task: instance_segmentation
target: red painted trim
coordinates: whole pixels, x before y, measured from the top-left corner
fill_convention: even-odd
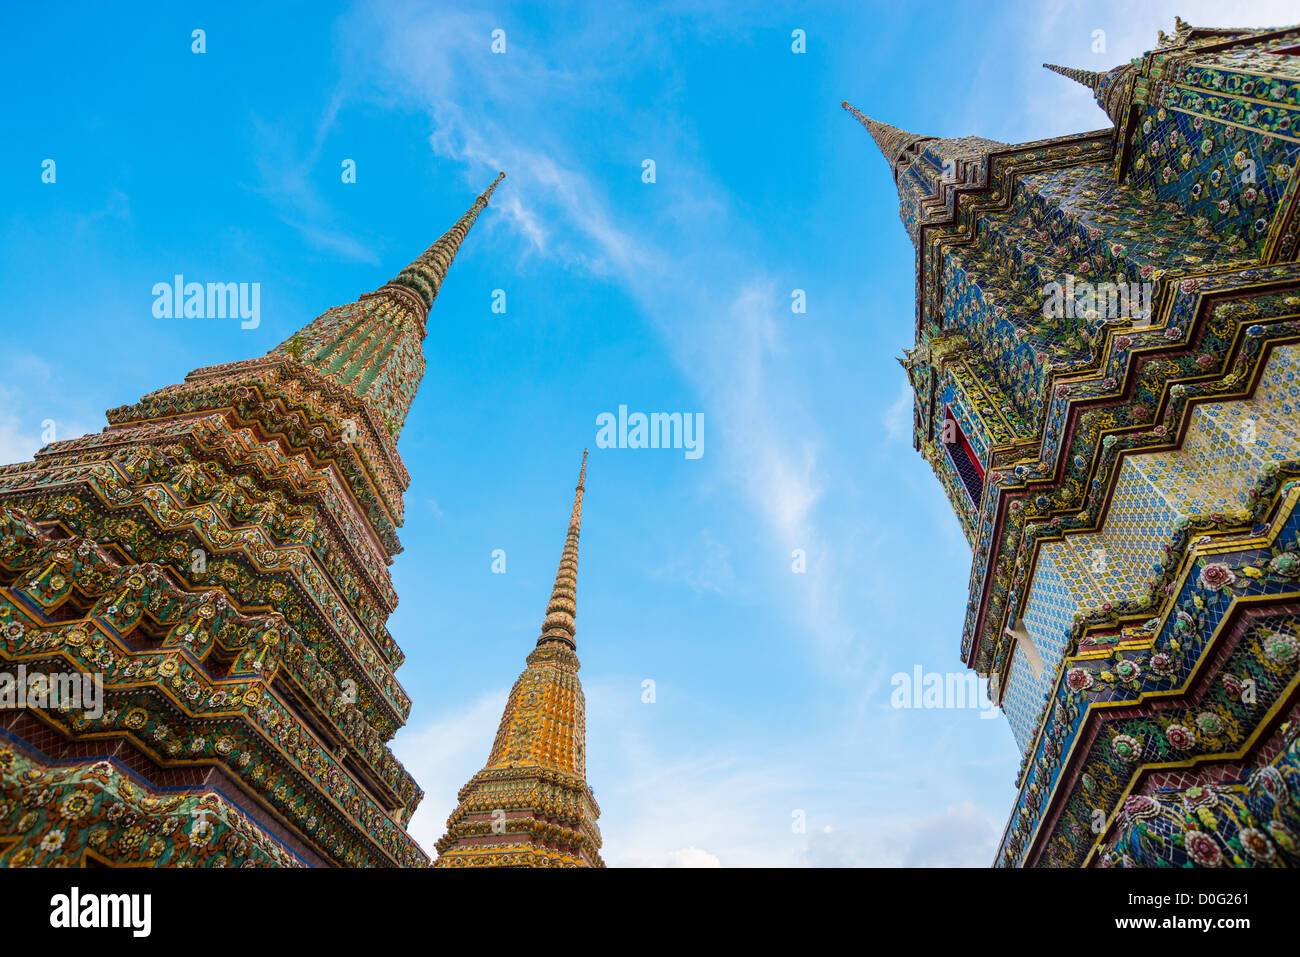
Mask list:
[[[947,403],[945,407],[945,422],[949,420],[953,421],[958,438],[968,457],[983,481],[985,475],[985,469],[965,435],[960,423],[952,413],[951,404]]]

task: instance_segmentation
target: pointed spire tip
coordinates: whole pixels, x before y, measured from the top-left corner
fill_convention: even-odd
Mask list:
[[[394,290],[414,307],[421,321],[425,320],[461,244],[505,174],[502,170],[493,182],[475,201],[456,223],[441,236],[420,256],[403,270],[383,288]]]
[[[497,176],[487,189],[483,192],[479,198],[485,205],[490,198],[497,187],[506,175],[504,171],[500,171]]]
[[[552,641],[560,641],[575,650],[576,585],[578,561],[578,545],[581,521],[587,451],[584,450],[583,461],[574,495],[574,499],[564,546],[553,590],[540,636],[537,641],[539,645]]]
[[[1093,71],[1073,68],[1044,62],[1043,67],[1051,71],[1074,81],[1096,92],[1102,80],[1106,74]]]

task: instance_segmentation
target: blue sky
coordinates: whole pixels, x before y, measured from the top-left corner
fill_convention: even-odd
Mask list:
[[[430,315],[426,375],[398,447],[413,477],[394,577],[402,603],[388,624],[408,656],[399,676],[415,704],[394,748],[427,792],[411,830],[430,851],[459,788],[486,758],[506,694],[538,632],[561,549],[581,449],[590,447],[578,589],[578,643],[588,704],[588,777],[601,804],[606,860],[613,865],[987,865],[1011,804],[1019,758],[1006,724],[971,709],[901,710],[890,707],[893,673],[956,671],[970,553],[931,471],[910,446],[911,399],[895,357],[913,342],[913,258],[886,165],[840,102],[917,133],[1023,141],[1107,126],[1085,90],[1041,69],[1042,61],[1105,70],[1149,48],[1178,13],[1197,25],[1273,25],[1295,20],[1283,2],[1251,3],[856,4],[502,5],[286,3],[28,6],[8,13],[0,44],[6,145],[0,152],[0,333],[0,459],[30,458],[48,418],[62,439],[101,429],[105,412],[205,365],[262,354],[329,307],[382,285],[446,229],[502,168],[508,175],[462,249]],[[260,282],[261,322],[155,319],[151,286],[178,273],[197,281]],[[704,413],[704,452],[595,448],[597,415],[630,410]],[[206,53],[191,53],[191,30],[206,30]],[[806,291],[807,314],[790,311],[793,289]],[[506,551],[506,574],[491,573],[493,549]],[[791,572],[793,549],[807,553],[807,573]],[[792,30],[805,30],[807,53],[792,53]],[[56,160],[56,183],[41,183],[44,159]],[[341,182],[345,159],[356,161],[357,182]],[[491,311],[495,289],[506,291],[506,313]],[[505,30],[506,52],[491,53],[495,29]],[[643,160],[655,160],[656,182],[642,182]],[[1094,31],[1105,30],[1106,53],[1093,53]]]

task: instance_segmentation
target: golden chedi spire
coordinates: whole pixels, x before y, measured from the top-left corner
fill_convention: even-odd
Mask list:
[[[577,564],[578,560],[578,545],[587,453],[585,449],[566,539],[538,645],[552,641],[559,641],[576,650],[575,633]]]
[[[490,866],[605,866],[600,857],[599,808],[585,778],[585,700],[577,674],[580,667],[575,644],[576,586],[579,535],[587,453],[585,449],[566,539],[541,634],[509,696],[487,763],[458,793],[458,805],[447,820],[447,832],[436,845],[439,867]]]

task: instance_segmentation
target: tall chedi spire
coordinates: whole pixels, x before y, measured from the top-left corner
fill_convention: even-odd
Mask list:
[[[585,450],[564,547],[539,638],[509,696],[487,764],[459,791],[457,807],[448,818],[446,835],[438,842],[436,867],[486,866],[604,866],[600,856],[599,809],[585,776],[585,700],[578,677],[575,630],[578,547],[587,454]]]
[[[1055,64],[1043,63],[1044,68],[1073,80],[1095,91],[1100,81],[1105,74],[1092,71],[1061,66]]]
[[[404,655],[385,625],[398,600],[388,567],[397,552],[408,476],[395,444],[423,373],[427,316],[454,256],[491,195],[490,187],[433,246],[389,284],[325,312],[264,356],[196,369],[184,379],[110,412],[104,432],[49,444],[31,462],[0,468],[0,672],[21,663],[31,674],[93,669],[104,680],[102,715],[41,707],[3,716],[0,769],[0,866],[107,864],[183,866],[424,866],[429,858],[405,830],[424,794],[387,744],[408,718],[411,702],[395,675]],[[106,816],[125,793],[117,783],[130,775],[135,794],[130,815]],[[34,781],[50,806],[30,815],[21,797]],[[57,809],[70,797],[100,809],[73,820]],[[205,291],[194,282],[183,288],[187,302]],[[95,650],[94,661],[75,652],[82,644]]]

